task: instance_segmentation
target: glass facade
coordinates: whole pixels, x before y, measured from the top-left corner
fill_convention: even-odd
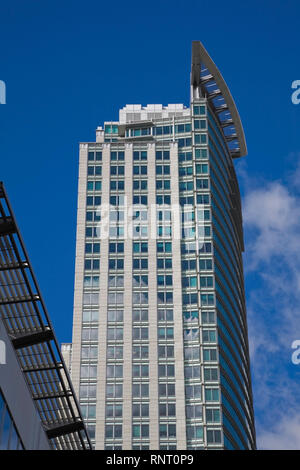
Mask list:
[[[1,390],[0,391],[0,450],[24,450],[24,448],[16,427]]]
[[[81,144],[80,186],[78,204],[77,250],[72,374],[74,383],[78,383],[80,402],[95,447],[99,449],[254,449],[255,441],[242,261],[243,241],[239,191],[232,158],[237,151],[220,118],[216,105],[194,85],[190,109],[178,104],[154,109],[160,105],[127,107],[120,111],[120,122],[105,123],[105,134],[94,143]],[[208,72],[206,67],[199,75],[205,82]],[[147,119],[141,119],[143,112]],[[114,140],[107,137],[114,134]]]

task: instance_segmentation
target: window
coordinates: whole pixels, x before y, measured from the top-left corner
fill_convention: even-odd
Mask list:
[[[84,276],[84,287],[86,288],[90,288],[99,287],[99,276]]]
[[[186,408],[186,415],[187,419],[202,419],[203,415],[203,409],[202,405],[187,405]]]
[[[81,340],[84,341],[97,341],[98,339],[98,328],[84,328],[82,329],[82,333]]]
[[[123,165],[111,165],[110,168],[110,174],[113,176],[123,176],[125,174],[125,170]]]
[[[184,349],[184,359],[187,360],[199,360],[200,358],[200,348],[196,346],[190,347],[185,346]]]
[[[158,309],[158,321],[173,321],[173,310],[171,309]]]
[[[85,246],[85,253],[100,253],[100,243],[86,243]]]
[[[147,190],[147,180],[133,180],[133,190]]]
[[[193,167],[191,166],[187,166],[183,167],[180,167],[179,170],[179,176],[189,176],[193,174]]]
[[[205,134],[194,134],[194,143],[197,144],[207,144],[207,135]]]
[[[193,328],[191,329],[184,329],[184,340],[188,340],[193,341],[199,339],[199,328]]]
[[[158,258],[157,261],[157,269],[171,269],[172,267],[172,258]]]
[[[173,364],[159,364],[158,367],[158,377],[174,377],[175,375],[175,365]]]
[[[83,310],[82,317],[83,322],[98,322],[99,312],[96,310],[87,310],[89,311]]]
[[[175,384],[171,383],[159,383],[159,396],[162,397],[171,397],[175,396]]]
[[[96,166],[90,165],[88,167],[88,176],[101,176],[102,174],[102,167],[97,165]]]
[[[107,349],[107,358],[110,359],[122,359],[123,357],[123,346],[108,346]]]
[[[214,305],[214,294],[201,294],[201,305],[204,306]]]
[[[111,305],[115,305],[113,304],[119,305],[123,304],[124,300],[124,296],[123,292],[109,292],[108,295],[108,304]]]
[[[133,321],[136,322],[147,322],[148,320],[148,310],[144,309],[140,310],[141,309],[137,309],[133,310]]]
[[[100,260],[98,259],[86,259],[85,262],[85,270],[99,270],[100,268]]]
[[[211,368],[205,367],[204,370],[204,380],[208,382],[209,381],[218,381],[219,376],[218,375],[218,369],[216,368]]]
[[[112,242],[114,243],[109,243],[109,253],[124,253],[124,243],[118,243]]]
[[[190,147],[192,144],[192,139],[190,138],[180,138],[182,139],[178,139],[178,146],[179,148],[186,147]]]
[[[159,345],[158,348],[158,357],[161,358],[174,358],[174,346],[168,345]]]
[[[122,258],[109,258],[109,269],[112,270],[123,270],[124,268],[124,259]]]
[[[170,160],[170,152],[168,151],[156,151],[156,160]]]
[[[157,252],[160,253],[171,253],[172,251],[172,243],[170,242],[166,242],[160,241],[162,242],[157,242]]]
[[[188,365],[184,367],[185,380],[186,379],[199,379],[200,377],[200,366],[196,365]]]
[[[184,321],[187,322],[191,322],[198,321],[199,314],[198,310],[191,310],[193,311],[188,310],[183,312]]]
[[[205,400],[208,401],[219,401],[219,389],[215,388],[205,388]]]
[[[98,347],[96,346],[82,346],[81,351],[81,358],[82,360],[87,359],[97,359],[98,353]]]
[[[159,416],[162,417],[175,417],[176,415],[176,407],[175,403],[169,403],[165,404],[159,404]]]
[[[192,160],[192,152],[183,152],[179,153],[179,162],[193,161]]]
[[[212,268],[212,259],[200,259],[199,262],[199,269],[202,270],[211,270]]]
[[[105,426],[105,437],[108,438],[116,439],[118,438],[122,438],[122,425],[118,424],[113,424],[115,425],[110,424]]]
[[[133,160],[136,161],[140,161],[147,160],[147,151],[134,151],[133,154]]]
[[[123,395],[123,385],[121,384],[107,384],[106,387],[106,397],[109,398],[121,398]]]
[[[207,433],[207,442],[208,444],[213,443],[221,443],[222,441],[221,435],[221,431],[219,430],[209,430],[208,428]]]
[[[107,378],[122,378],[123,376],[123,366],[121,365],[108,364],[106,368],[106,374]]]
[[[108,277],[108,288],[123,287],[124,287],[124,276],[122,275],[114,275]]]
[[[176,436],[176,425],[175,423],[173,424],[160,424],[159,427],[159,434],[161,438],[175,438]]]
[[[148,259],[146,258],[133,258],[133,269],[140,269],[140,270],[144,269],[148,269]]]
[[[198,302],[198,294],[196,293],[185,293],[182,295],[182,299],[183,305],[197,304]]]
[[[148,339],[148,327],[134,327],[133,330],[132,335],[133,335],[132,339],[135,340],[144,340]]]
[[[170,205],[171,203],[171,196],[169,195],[157,195],[156,198],[156,204],[161,205]]]
[[[202,339],[204,343],[207,343],[216,342],[216,330],[203,330],[202,333]]]
[[[147,175],[147,166],[145,165],[133,165],[133,175]]]
[[[97,366],[95,365],[82,365],[81,368],[81,379],[92,379],[97,377]]]
[[[96,405],[93,405],[90,404],[86,405],[81,405],[81,409],[83,417],[83,418],[88,419],[95,419],[96,417]]]
[[[214,349],[204,349],[203,352],[203,358],[204,362],[216,361],[217,359],[217,351],[214,347]]]
[[[114,404],[107,404],[106,407],[106,417],[110,417],[115,418],[122,417],[123,413],[122,404],[112,403]]]
[[[123,310],[115,310],[109,309],[107,312],[107,321],[110,322],[122,322],[123,320]]]
[[[206,113],[206,106],[204,105],[197,105],[196,107],[196,105],[193,107],[194,115],[205,115]]]
[[[196,268],[196,260],[194,259],[186,259],[188,260],[183,260],[181,264],[183,272],[184,271],[191,270],[195,270]]]
[[[111,161],[124,161],[124,151],[111,151],[110,157],[111,155]]]
[[[196,164],[196,175],[201,174],[208,174],[208,165],[206,164]]]
[[[143,195],[133,195],[133,204],[136,205],[147,205],[148,200],[147,196]]]
[[[79,393],[79,397],[82,398],[96,398],[96,384],[83,384],[81,385],[80,386]]]
[[[172,286],[173,282],[173,280],[172,275],[158,275],[157,278],[157,284],[159,287],[163,286]]]
[[[208,287],[213,287],[213,276],[200,276],[200,287],[205,287],[210,288]]]
[[[181,124],[175,125],[175,133],[180,133],[191,132],[191,124],[189,123],[185,123],[187,124]]]
[[[208,179],[202,178],[201,179],[197,178],[196,181],[196,189],[208,189],[209,185]]]
[[[197,129],[206,129],[207,125],[207,123],[206,119],[195,119],[194,122],[194,127],[195,131]]]
[[[220,409],[218,408],[206,408],[206,419],[207,423],[220,423]]]
[[[144,404],[135,404],[135,402],[132,406],[132,416],[135,417],[149,417],[149,405],[148,403]]]
[[[192,439],[203,440],[203,426],[197,425],[189,425],[186,427],[187,439]]]
[[[186,277],[182,277],[182,287],[187,288],[196,288],[197,286],[197,276],[188,276]]]
[[[173,292],[163,291],[159,291],[157,294],[157,302],[160,304],[172,304],[173,302]]]
[[[132,300],[133,304],[133,305],[144,304],[148,304],[148,292],[133,292]]]
[[[144,242],[134,242],[133,245],[133,252],[136,253],[147,253],[148,251],[148,243]]]
[[[149,377],[149,365],[145,364],[133,364],[132,369],[132,374],[133,378],[134,378],[141,377],[139,378],[145,377]]]
[[[133,383],[132,386],[132,395],[134,398],[138,398],[149,397],[149,384],[140,383],[142,384],[137,383]]]
[[[87,191],[100,191],[102,188],[102,182],[100,181],[88,181],[87,184]]]
[[[107,340],[123,340],[123,328],[119,327],[113,328],[114,327],[111,327],[107,328]]]
[[[86,205],[89,206],[97,206],[101,204],[101,196],[87,196],[86,201]]]
[[[111,180],[110,183],[110,189],[113,191],[120,191],[124,190],[124,180]]]
[[[149,436],[149,425],[143,424],[133,424],[132,427],[132,437],[135,438],[148,438]]]
[[[159,190],[170,190],[171,185],[170,184],[170,180],[168,179],[158,179],[160,180],[156,180],[156,189]]]
[[[156,174],[159,175],[170,175],[170,165],[156,165]]]
[[[191,399],[201,398],[201,385],[200,385],[189,384],[185,386],[185,394],[186,398]]]
[[[208,149],[204,148],[200,148],[202,149],[195,149],[195,158],[198,159],[204,159],[208,158]]]
[[[97,152],[91,151],[89,151],[88,154],[88,161],[101,161],[102,159],[102,152],[100,151],[95,151]]]
[[[158,339],[173,339],[174,337],[174,331],[173,327],[159,327],[158,330]]]
[[[133,346],[132,349],[132,355],[133,359],[147,359],[149,356],[149,347],[147,346],[143,346],[139,345],[137,346]]]

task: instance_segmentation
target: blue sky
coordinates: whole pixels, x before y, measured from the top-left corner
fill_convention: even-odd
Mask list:
[[[300,188],[300,107],[291,103],[291,82],[300,78],[299,48],[300,6],[298,0],[230,1],[179,1],[171,0],[146,2],[56,1],[11,0],[0,4],[0,77],[7,85],[7,105],[0,105],[0,179],[4,181],[59,339],[68,342],[71,338],[76,216],[76,199],[78,160],[78,142],[95,140],[95,128],[106,120],[118,120],[118,109],[129,103],[189,103],[189,77],[192,40],[201,40],[221,71],[235,99],[244,125],[249,155],[236,164],[243,196],[246,247],[245,262],[246,285],[258,443],[261,448],[300,448],[300,407],[297,401],[300,383],[300,367],[291,363],[291,341],[300,338]]]

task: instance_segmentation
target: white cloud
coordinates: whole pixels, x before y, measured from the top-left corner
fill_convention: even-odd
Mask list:
[[[254,394],[254,402],[257,418],[257,439],[259,448],[270,449],[300,449],[300,410],[296,399],[298,395],[300,366],[291,366],[291,344],[293,340],[300,339],[300,193],[299,189],[300,157],[294,169],[286,173],[280,181],[264,181],[260,178],[254,180],[249,177],[244,164],[238,168],[239,177],[243,182],[245,197],[243,201],[243,217],[246,243],[245,262],[247,305],[250,349]]]
[[[300,412],[296,415],[284,415],[272,428],[268,430],[264,430],[257,435],[260,446],[260,449],[277,450],[291,450],[300,449]]]

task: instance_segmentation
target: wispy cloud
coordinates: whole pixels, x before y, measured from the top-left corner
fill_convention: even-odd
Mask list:
[[[257,426],[258,444],[259,448],[274,449],[278,448],[300,449],[300,408],[295,398],[298,394],[300,383],[300,366],[291,365],[291,342],[300,338],[300,164],[299,157],[293,170],[288,170],[281,180],[267,181],[249,178],[244,163],[238,167],[239,176],[242,181],[245,192],[243,203],[243,215],[246,245],[245,264],[249,333]]]

